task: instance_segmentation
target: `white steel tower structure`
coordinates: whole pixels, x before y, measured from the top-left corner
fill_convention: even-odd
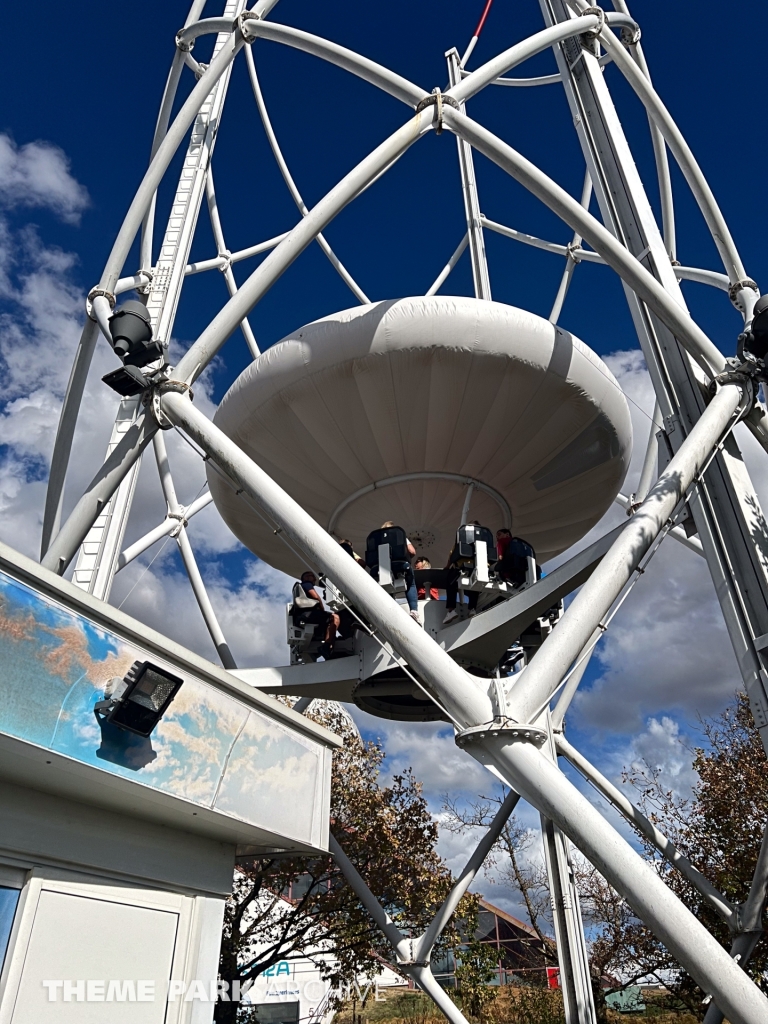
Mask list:
[[[275,20],[275,1],[227,0],[219,17],[201,19],[204,0],[195,0],[177,39],[149,162],[97,286],[93,288],[61,418],[47,497],[41,564],[62,575],[74,560],[75,584],[107,601],[115,572],[169,533],[175,538],[201,611],[225,669],[237,669],[186,536],[187,520],[212,499],[243,542],[277,567],[314,566],[332,585],[336,603],[362,627],[349,638],[348,657],[318,662],[311,655],[267,673],[243,671],[240,678],[299,697],[302,710],[317,696],[346,699],[384,716],[452,722],[458,746],[510,786],[510,795],[427,932],[414,940],[399,933],[333,838],[333,851],[347,878],[389,938],[399,964],[455,1023],[464,1018],[430,973],[431,949],[521,796],[541,813],[568,1023],[594,1021],[587,957],[570,860],[571,843],[602,873],[712,1000],[706,1023],[765,1024],[768,1001],[744,971],[758,938],[768,876],[768,842],[764,843],[748,901],[734,906],[564,737],[563,719],[599,637],[661,543],[682,542],[707,561],[756,722],[768,747],[768,528],[732,432],[742,420],[768,453],[768,414],[757,398],[763,367],[755,305],[759,297],[701,169],[650,78],[634,17],[622,0],[609,11],[580,0],[539,0],[544,27],[477,68],[467,67],[491,0],[466,52],[446,53],[448,88],[428,91],[358,53]],[[370,460],[349,448],[356,470],[345,483],[300,438],[269,449],[263,429],[272,395],[304,384],[316,370],[308,357],[299,369],[292,335],[264,362],[246,317],[283,273],[315,239],[361,306],[303,328],[302,343],[323,371],[328,402],[350,417],[348,434],[382,435],[382,383],[372,370],[369,393],[350,369],[374,353],[398,374],[398,352],[420,351],[423,365],[441,366],[440,388],[467,372],[457,343],[443,341],[463,324],[477,333],[476,371],[514,382],[533,366],[549,403],[572,402],[552,381],[545,356],[572,353],[557,386],[579,383],[585,403],[561,432],[536,420],[536,401],[512,432],[503,417],[479,424],[472,452],[434,451],[430,431],[439,412],[428,405],[422,425],[402,426],[402,459],[378,447]],[[426,295],[393,303],[372,303],[322,236],[327,224],[431,131],[455,135],[466,219],[463,239]],[[402,102],[403,122],[309,210],[290,175],[269,119],[250,49],[265,38],[330,62]],[[527,521],[538,553],[559,554],[580,539],[615,499],[629,508],[628,521],[539,581],[533,559],[525,581],[513,586],[490,575],[485,541],[476,540],[460,590],[478,594],[477,614],[446,626],[426,607],[424,629],[397,604],[397,561],[388,540],[376,548],[378,575],[370,575],[338,546],[342,535],[361,541],[385,490],[423,550],[438,549],[455,527],[469,523],[470,506],[505,529]],[[162,356],[127,362],[112,383],[121,396],[106,459],[64,523],[62,497],[86,375],[96,344],[115,344],[114,314],[120,294],[135,290],[144,303],[150,338],[166,352],[182,287],[188,278],[213,268],[223,271],[231,297],[174,367]],[[210,168],[233,61],[244,60],[270,146],[300,214],[290,231],[233,253],[226,245]],[[557,325],[572,276],[579,262],[604,263],[620,277],[656,395],[657,409],[638,492],[626,498],[619,491],[628,458],[627,408],[611,389],[598,393],[607,373],[595,356]],[[586,166],[582,194],[575,198],[467,112],[472,97],[497,84],[509,87],[557,84],[564,88]],[[494,302],[483,234],[490,231],[563,256],[566,266],[548,322]],[[732,951],[725,950],[557,766],[563,756],[683,874],[732,931]],[[532,237],[483,217],[473,161],[478,152],[531,192],[574,232],[566,246]],[[662,225],[655,218],[602,71],[613,63],[648,111],[662,205]],[[669,163],[670,153],[692,192],[722,259],[722,272],[678,265]],[[681,278],[723,290],[745,319],[741,350],[724,354],[688,314],[679,286]],[[193,404],[194,383],[239,326],[255,361],[232,387],[213,423]],[[140,459],[151,443],[168,512],[163,524],[121,551]],[[185,509],[177,498],[162,431],[176,428],[206,457],[211,490]],[[187,151],[161,244],[152,236],[157,191],[178,149]],[[510,434],[509,467],[522,459],[522,436],[540,461],[516,470],[513,487],[479,453],[486,432],[496,448]],[[564,494],[580,474],[581,527],[557,526],[546,495]],[[438,294],[468,245],[475,297],[450,299]],[[218,252],[206,261],[188,262],[204,196]],[[550,49],[557,60],[557,74],[533,79],[510,74],[532,57]],[[231,265],[265,251],[269,253],[238,290]],[[172,120],[173,102],[185,65],[198,80]],[[325,506],[300,487],[310,464],[327,490]],[[192,58],[194,41],[214,35],[214,55],[207,67]],[[140,266],[125,267],[132,244],[141,233]],[[361,409],[344,397],[353,378]],[[538,521],[530,514],[529,494],[540,497]],[[581,587],[564,614],[558,603]],[[428,439],[416,454],[405,442]],[[593,193],[601,216],[588,212]],[[519,671],[508,672],[511,648]]]

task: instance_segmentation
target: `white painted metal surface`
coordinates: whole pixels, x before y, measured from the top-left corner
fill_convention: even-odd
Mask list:
[[[298,329],[247,368],[223,399],[214,421],[323,525],[364,551],[367,533],[391,519],[404,528],[420,553],[443,566],[459,523],[468,477],[478,482],[471,497],[471,517],[495,530],[506,525],[533,545],[541,563],[577,542],[609,508],[624,476],[631,451],[631,425],[626,400],[608,367],[578,339],[533,314],[501,304],[468,298],[435,296],[411,298],[354,308]],[[211,469],[208,483],[218,509],[234,533],[261,558],[291,573],[301,572],[302,565],[265,522]],[[499,499],[512,511],[508,524]]]
[[[747,903],[738,913],[706,882],[684,867],[688,880],[734,921],[734,962],[538,747],[558,731],[606,617],[614,615],[656,544],[670,532],[707,559],[758,725],[768,739],[768,554],[764,519],[730,429],[740,416],[768,451],[768,419],[745,369],[718,388],[726,357],[688,314],[677,281],[684,278],[724,290],[747,320],[756,296],[715,198],[669,111],[651,85],[635,22],[623,0],[608,14],[582,0],[539,0],[545,27],[477,68],[467,69],[485,14],[461,61],[449,50],[449,88],[431,94],[387,68],[329,40],[267,19],[277,0],[259,0],[252,18],[231,22],[241,5],[229,0],[222,17],[196,24],[202,5],[194,3],[180,40],[219,31],[218,54],[164,135],[184,57],[174,58],[150,165],[110,254],[100,285],[115,291],[135,274],[122,266],[173,154],[196,116],[192,143],[149,296],[161,338],[169,338],[182,281],[208,269],[225,269],[231,298],[181,359],[172,376],[191,385],[295,258],[316,239],[359,300],[366,297],[321,234],[335,216],[429,131],[456,135],[465,210],[465,235],[424,298],[369,305],[306,326],[263,355],[235,384],[212,425],[178,390],[155,395],[155,408],[195,439],[235,486],[210,475],[212,497],[239,538],[272,563],[294,571],[306,563],[323,570],[364,621],[377,658],[354,657],[354,672],[334,662],[274,670],[274,677],[299,679],[303,696],[332,677],[345,695],[373,662],[410,673],[399,690],[426,694],[455,723],[460,744],[537,808],[553,831],[549,848],[553,886],[568,896],[566,836],[597,866],[713,999],[706,1023],[765,1024],[768,1003],[741,969],[752,951],[768,879],[766,843]],[[563,588],[585,586],[512,685],[497,674],[486,681],[465,672],[455,659],[480,643],[486,669],[494,637],[510,641],[503,605],[446,629],[421,628],[342,550],[327,530],[360,543],[383,520],[398,519],[439,566],[457,525],[470,519],[511,527],[535,544],[540,561],[577,541],[619,494],[628,455],[628,413],[615,382],[585,348],[548,322],[491,302],[483,227],[567,260],[549,319],[558,322],[578,262],[607,264],[621,278],[657,396],[660,439],[674,459],[652,487],[653,444],[627,524],[590,559],[575,557]],[[272,240],[187,265],[188,253],[215,132],[201,129],[210,110],[220,111],[232,60],[257,37],[295,48],[359,77],[409,107],[409,118],[311,209],[305,207],[271,129],[250,53],[248,68],[274,156],[303,216],[298,224]],[[109,457],[57,535],[63,486],[82,389],[98,329],[86,325],[61,420],[46,511],[42,564],[62,574],[85,538],[77,584],[106,597],[113,572],[174,528],[165,523],[118,556],[138,459],[159,426],[149,406],[127,403]],[[581,203],[463,110],[467,101],[492,84],[533,86],[563,83],[587,166]],[[472,149],[480,151],[542,201],[570,228],[572,243],[548,242],[486,219],[474,174]],[[430,974],[428,951],[462,885],[467,885],[489,850],[490,835],[477,851],[426,937],[410,944],[395,929],[334,840],[336,855],[351,884],[387,935],[406,971],[456,1024],[464,1019]],[[609,60],[628,81],[648,112],[662,202],[663,231],[658,229],[603,71]],[[715,240],[726,272],[672,265],[677,243],[666,145],[682,170]],[[607,424],[609,458],[577,473],[589,484],[580,495],[568,493],[568,477],[555,482],[571,519],[563,526],[531,481],[565,451],[575,464],[588,455],[585,431],[600,415]],[[590,1021],[583,936],[572,907],[558,922],[563,964],[578,981],[566,1006],[568,1024]],[[373,364],[386,362],[389,374],[417,354],[423,362],[405,405],[423,418],[387,418],[385,377]],[[532,375],[550,392],[527,405],[512,389],[493,414],[497,365],[506,359],[512,380]],[[434,298],[469,244],[476,299]],[[559,74],[505,78],[528,58],[552,48]],[[564,750],[631,821],[636,811],[622,802],[584,756],[560,742]],[[229,262],[272,247],[273,251],[236,291]],[[301,413],[315,403],[333,408],[320,443],[303,425]],[[226,647],[198,575],[190,574],[212,634]],[[682,538],[676,520],[685,499],[699,539]],[[453,398],[476,372],[480,382],[471,400],[457,410]],[[509,435],[511,446],[496,471],[484,447],[502,449]],[[540,729],[549,700],[560,693],[553,724]],[[566,369],[548,373],[547,360],[567,350]],[[527,594],[535,608],[535,566],[529,566]],[[587,209],[593,186],[603,222]],[[552,422],[571,411],[574,418],[558,433]],[[266,513],[271,526],[261,526],[252,505]],[[170,516],[183,515],[174,497],[168,501]],[[273,530],[291,541],[290,554]],[[375,321],[386,329],[359,330]]]
[[[231,64],[205,99],[195,119],[187,151],[157,261],[153,267],[146,303],[152,321],[154,338],[168,345],[184,278],[186,267],[204,192],[212,153],[219,127],[231,69]],[[135,463],[112,498],[108,501],[83,542],[73,577],[75,584],[97,597],[108,601],[134,493],[139,464]],[[106,454],[110,455],[134,418],[139,404],[137,399],[122,399]],[[227,0],[224,15],[231,19],[245,7],[245,0]],[[218,35],[214,49],[214,58],[222,49],[231,34],[226,32]]]

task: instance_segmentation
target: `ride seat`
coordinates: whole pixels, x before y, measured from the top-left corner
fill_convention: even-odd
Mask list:
[[[393,591],[406,590],[404,577],[410,566],[410,562],[405,531],[399,527],[389,527],[376,530],[369,534],[366,541],[365,561],[370,573],[382,586],[391,587]]]
[[[467,524],[460,527],[457,533],[456,548],[457,560],[460,564],[464,562],[473,564],[472,583],[489,583],[489,561],[492,561],[495,550],[494,537],[491,529],[475,524]]]
[[[288,607],[289,616],[296,626],[303,625],[311,625],[314,629],[319,624],[306,622],[307,617],[318,607],[318,603],[306,595],[300,582],[296,582],[292,589],[292,602]]]
[[[533,583],[541,576],[541,569],[537,566],[535,551],[529,543],[518,537],[512,537],[501,559],[496,564],[496,572],[500,577],[516,586],[521,586]]]

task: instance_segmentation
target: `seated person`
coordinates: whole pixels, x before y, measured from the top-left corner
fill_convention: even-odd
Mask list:
[[[505,528],[503,528],[496,531],[496,541],[497,555],[498,559],[503,559],[506,550],[512,538],[511,531]]]
[[[392,556],[392,572],[398,575],[402,574],[406,587],[406,598],[412,619],[419,622],[417,589],[410,560],[416,555],[415,549],[403,530],[391,521],[386,521],[379,529],[369,534],[366,545],[366,563],[372,576],[377,580],[379,575],[378,556],[378,543],[389,543]]]
[[[294,585],[294,602],[292,610],[294,621],[300,620],[305,623],[316,624],[314,636],[324,641],[321,652],[324,656],[332,652],[337,630],[340,624],[340,619],[337,614],[326,610],[317,590],[317,576],[313,571],[307,570],[302,575],[300,582]],[[304,604],[307,599],[313,601],[314,605],[308,607]],[[302,600],[299,590],[303,591],[304,599]]]
[[[457,539],[445,568],[449,570],[448,582],[446,588],[446,613],[443,620],[443,624],[447,624],[458,618],[458,613],[456,609],[456,604],[458,592],[458,582],[463,570],[474,565],[474,556],[461,553],[460,531],[457,531]],[[468,598],[469,616],[475,615],[480,592],[474,591],[468,591]],[[479,521],[474,521],[472,525],[480,527]]]
[[[363,558],[356,554],[351,542],[347,539],[340,539],[339,544],[343,550],[353,558],[362,568],[366,568],[366,564]]]
[[[527,582],[528,566],[529,557],[535,561],[535,552],[532,546],[523,539],[512,536],[510,530],[499,530],[496,535],[499,558],[495,566],[495,571],[501,579],[516,586],[521,586]],[[541,578],[541,571],[537,565],[537,578]]]
[[[418,557],[413,566],[414,570],[423,570],[432,568],[430,561],[423,557]],[[417,596],[419,600],[426,600],[426,590],[425,586],[417,586]],[[439,600],[439,593],[438,589],[430,586],[429,595],[430,600]]]
[[[338,610],[339,624],[337,627],[338,637],[343,640],[351,638],[359,625],[359,621],[348,607],[343,606]],[[347,539],[341,539],[339,542],[340,547],[348,554],[364,569],[366,568],[365,561],[358,555],[355,552],[351,542]]]

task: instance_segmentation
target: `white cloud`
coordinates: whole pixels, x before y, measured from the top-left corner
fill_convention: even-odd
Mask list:
[[[581,729],[597,728],[604,736],[610,733],[629,736],[639,733],[648,717],[670,712],[674,717],[692,721],[698,714],[709,715],[721,707],[741,684],[738,669],[705,560],[668,537],[623,605],[597,649],[594,660],[600,671],[596,681],[576,695],[569,720]],[[640,351],[616,353],[605,358],[629,398],[635,433],[635,447],[623,492],[628,493],[636,488],[645,452],[654,402],[653,390]],[[764,504],[768,493],[768,459],[746,430],[739,430],[738,439],[757,490]],[[584,546],[624,520],[624,513],[616,507],[610,511],[579,545]]]
[[[688,797],[698,777],[692,766],[692,752],[681,735],[679,723],[664,715],[660,720],[652,717],[648,720],[646,731],[634,739],[632,764],[640,764],[644,763],[660,772],[659,779],[665,789],[683,797]]]
[[[684,794],[694,778],[680,737],[696,713],[716,711],[740,683],[705,561],[668,539],[613,623],[596,656],[598,679],[575,699],[571,720],[594,739],[585,752],[616,782],[624,766],[641,757],[661,766],[669,785]],[[5,453],[0,464],[0,538],[27,554],[37,557],[47,470],[61,404],[84,315],[82,291],[74,284],[75,256],[43,243],[34,229],[14,230],[0,219],[0,355],[3,377],[0,437]],[[212,505],[190,522],[189,535],[206,580],[211,601],[237,661],[242,666],[287,663],[284,609],[291,583],[286,576],[249,557],[238,558],[239,546]],[[413,725],[382,720],[354,711],[359,727],[381,737],[387,754],[386,771],[393,773],[410,766],[423,784],[432,809],[437,813],[444,793],[466,800],[494,789],[495,781],[489,773],[455,746],[452,730],[443,724]],[[162,550],[156,546],[117,576],[112,602],[215,662],[214,650],[171,539]],[[63,153],[41,142],[18,147],[0,135],[0,202],[47,207],[66,220],[75,221],[87,202],[86,192],[71,176]],[[65,501],[70,508],[102,460],[117,405],[116,397],[99,378],[117,363],[107,345],[100,340],[88,382]],[[636,443],[624,492],[634,491],[644,457],[654,394],[639,350],[610,355],[606,360],[629,398]],[[142,463],[126,543],[134,540],[161,521],[165,511],[151,451]],[[186,505],[199,494],[205,478],[201,460],[175,431],[164,434],[181,502]],[[441,835],[440,848],[453,870],[461,868],[478,837]],[[740,438],[759,490],[768,491],[768,460],[749,435]],[[515,909],[515,894],[489,888],[493,870],[478,884],[493,901]],[[625,518],[615,506],[582,542],[582,547]],[[196,404],[209,416],[214,407],[203,378],[196,387]],[[536,812],[521,805],[519,815],[532,829],[538,825]]]
[[[0,202],[5,208],[23,206],[49,209],[63,220],[70,223],[77,223],[89,201],[87,191],[71,174],[69,160],[62,150],[53,144],[43,141],[34,141],[19,147],[8,134],[0,133]]]
[[[288,664],[285,622],[285,608],[292,581],[282,573],[259,561],[247,561],[244,578],[238,583],[228,582],[215,562],[198,559],[212,606],[235,659],[240,667]],[[117,575],[111,600],[113,604],[217,664],[218,657],[183,568],[173,540],[169,540],[150,569],[137,561]]]
[[[44,244],[34,228],[14,229],[0,216],[0,356],[2,375],[0,402],[0,539],[31,557],[38,559],[47,474],[62,402],[85,315],[84,296],[74,279],[76,256]],[[239,664],[286,664],[284,605],[289,589],[286,577],[267,566],[248,559],[242,581],[232,585],[215,558],[241,549],[212,504],[191,521],[189,534],[209,590],[210,599]],[[137,617],[216,662],[216,654],[171,540],[163,549],[160,543],[116,576],[112,600]],[[65,516],[103,460],[119,399],[100,379],[117,362],[107,343],[99,338],[86,387],[70,462],[64,506]],[[133,541],[161,522],[166,512],[151,448],[141,466],[125,543]],[[63,188],[50,199],[56,212],[73,216],[84,203],[85,191],[64,175],[65,158],[52,147],[16,150],[5,142],[0,154],[0,185],[12,179],[9,152],[18,170],[24,160],[34,160],[39,171],[45,153],[58,162]],[[201,459],[175,430],[163,433],[180,501],[188,505],[203,489],[206,477]],[[214,410],[204,376],[195,388],[197,406],[210,417]],[[17,201],[37,202],[30,190]],[[28,189],[43,181],[41,170]]]
[[[495,779],[477,762],[455,745],[453,728],[445,723],[410,723],[379,719],[355,708],[354,716],[359,728],[366,733],[380,737],[387,756],[385,768],[391,776],[412,766],[416,777],[424,783],[425,792],[436,807],[444,794],[477,794],[484,786],[489,790],[495,783]]]

